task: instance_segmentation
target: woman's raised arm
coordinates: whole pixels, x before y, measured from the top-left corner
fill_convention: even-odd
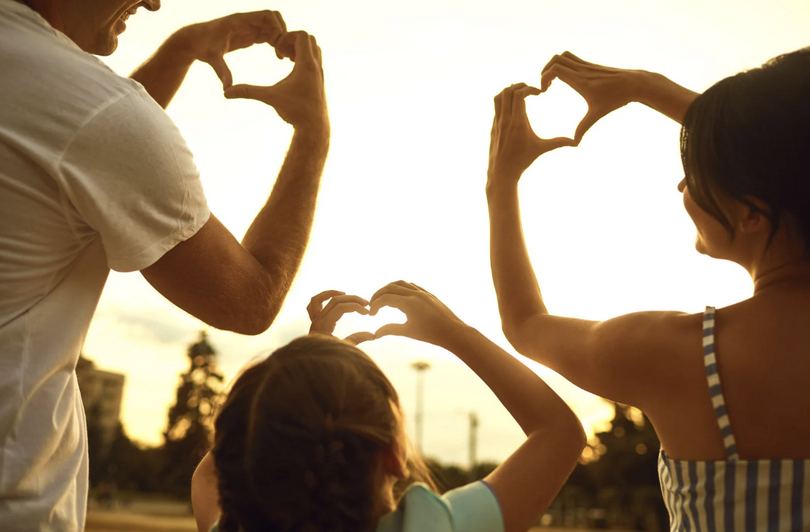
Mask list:
[[[639,102],[680,123],[687,109],[698,94],[677,84],[660,74],[641,70],[631,70],[608,67],[584,61],[570,52],[565,52],[560,55],[555,55],[543,68],[541,82],[541,90],[546,91],[554,79],[559,78],[579,93],[588,103],[588,112],[577,127],[575,139],[578,144],[587,130],[599,120],[611,112],[631,102]]]
[[[681,356],[689,351],[690,342],[699,342],[700,317],[671,312],[642,312],[599,322],[549,315],[529,257],[522,229],[518,189],[520,176],[543,151],[542,141],[533,133],[526,116],[525,98],[540,91],[523,83],[506,88],[496,97],[488,173],[487,192],[490,221],[490,253],[492,273],[504,334],[518,352],[549,367],[588,391],[613,400],[644,408],[659,395],[681,384],[670,376],[681,374]]]

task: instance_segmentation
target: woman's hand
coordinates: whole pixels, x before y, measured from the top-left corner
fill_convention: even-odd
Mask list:
[[[491,183],[505,179],[516,182],[527,168],[542,154],[560,147],[576,145],[575,140],[564,137],[549,139],[541,139],[532,130],[526,111],[525,98],[531,95],[539,95],[541,90],[520,82],[505,89],[494,98],[495,114],[492,128],[489,158],[488,179]]]
[[[307,311],[311,321],[310,334],[316,333],[332,336],[338,321],[345,313],[354,312],[363,315],[369,314],[368,301],[358,296],[348,295],[341,291],[329,290],[320,293],[312,298],[307,307]],[[359,332],[348,336],[344,340],[357,345],[365,341],[374,340],[374,334],[367,332]],[[324,307],[326,300],[328,304]]]
[[[407,337],[447,348],[456,334],[468,327],[457,317],[439,300],[429,292],[414,284],[403,281],[398,281],[389,284],[377,291],[370,300],[370,315],[375,315],[383,307],[393,307],[403,312],[408,320],[403,324],[388,324],[381,327],[374,335],[375,340],[390,335]]]
[[[546,92],[553,80],[558,78],[567,84],[582,96],[588,104],[588,112],[580,122],[575,133],[575,140],[578,144],[590,127],[609,113],[633,101],[638,101],[638,92],[643,71],[619,69],[587,62],[567,51],[560,55],[556,55],[543,67],[541,81],[541,91]]]

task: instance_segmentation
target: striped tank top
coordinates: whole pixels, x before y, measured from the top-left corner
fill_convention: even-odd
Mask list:
[[[707,378],[719,426],[725,443],[726,461],[697,461],[673,460],[661,449],[658,461],[658,471],[663,497],[669,513],[671,532],[755,532],[810,531],[810,460],[740,460],[721,387],[714,350],[714,330],[715,308],[707,307],[704,314],[703,327],[704,358]]]

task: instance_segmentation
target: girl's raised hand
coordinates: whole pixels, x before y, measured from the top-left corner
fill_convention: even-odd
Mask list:
[[[313,297],[307,307],[307,311],[311,321],[310,334],[315,333],[329,335],[333,335],[337,323],[343,315],[349,312],[356,312],[362,315],[369,314],[368,306],[369,302],[359,296],[347,295],[343,292],[334,290],[329,290],[320,293]],[[357,332],[343,339],[356,345],[366,341],[374,339],[374,334],[367,332]]]
[[[378,329],[374,335],[375,340],[390,335],[406,337],[430,343],[442,347],[446,347],[456,333],[467,326],[448,308],[432,294],[414,284],[403,281],[398,281],[389,284],[377,291],[370,300],[370,315],[375,315],[383,307],[392,307],[401,311],[407,316],[407,321],[402,324],[387,324]]]

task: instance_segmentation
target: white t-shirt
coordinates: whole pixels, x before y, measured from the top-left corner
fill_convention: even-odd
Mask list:
[[[85,419],[74,368],[109,270],[134,271],[148,267],[178,243],[192,236],[208,219],[209,213],[192,155],[175,125],[138,83],[115,74],[94,56],[85,53],[27,6],[10,0],[0,0],[0,529],[13,531],[83,531],[88,483]]]

